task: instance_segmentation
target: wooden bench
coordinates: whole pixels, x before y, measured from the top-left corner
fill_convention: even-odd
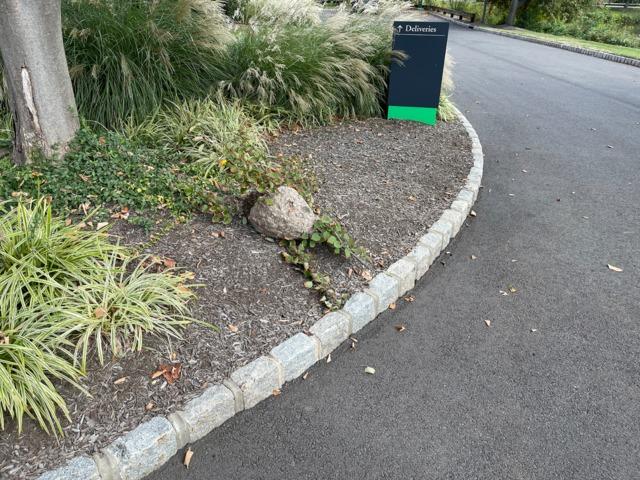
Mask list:
[[[444,15],[453,18],[457,17],[461,21],[466,21],[471,24],[474,23],[476,14],[457,10],[454,10],[442,7],[431,5],[425,5],[424,8],[429,11],[433,11]]]

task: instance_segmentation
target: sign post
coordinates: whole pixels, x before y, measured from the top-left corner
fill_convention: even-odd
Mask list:
[[[396,62],[392,63],[390,70],[387,119],[413,120],[435,126],[441,88],[449,26],[449,22],[434,22],[394,21],[393,49],[404,52],[409,57],[400,63]]]

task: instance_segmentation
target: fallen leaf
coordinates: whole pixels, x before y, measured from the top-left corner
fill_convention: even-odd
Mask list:
[[[537,332],[537,329],[533,328],[529,331],[536,333],[534,332]]]
[[[512,293],[516,293],[517,291],[518,290],[514,287],[510,285],[508,287],[509,292]]]
[[[415,301],[415,297],[412,295],[408,295],[404,297],[403,297],[405,301],[410,302],[410,303]]]
[[[155,407],[155,403],[151,401],[149,401],[145,406],[145,411],[150,411]]]
[[[607,267],[611,270],[615,272],[622,272],[623,270],[622,268],[609,264],[607,264]]]
[[[528,173],[528,171],[524,169],[521,171],[524,173]]]
[[[70,226],[72,224],[72,220],[70,218],[66,218],[68,219],[65,219],[65,226]]]
[[[161,376],[166,380],[168,384],[172,384],[180,378],[181,372],[181,363],[176,363],[171,365],[165,364],[160,365],[156,371],[151,374],[151,378],[155,379]]]
[[[504,296],[508,296],[508,293],[506,291],[500,290],[499,289],[499,293]]]
[[[477,216],[476,212],[473,210],[471,210],[469,214],[470,216],[475,217]]]
[[[85,183],[90,181],[90,177],[86,175],[80,174],[79,175],[79,176],[84,183],[85,181]]]
[[[187,469],[188,469],[194,453],[191,449],[190,446],[185,453],[183,463]]]
[[[470,255],[471,260],[476,260],[477,258],[476,256],[472,254],[471,257]]]
[[[408,199],[410,201],[415,202],[417,200],[415,196],[409,196]]]
[[[396,325],[395,328],[398,332],[402,332],[406,330],[406,329],[405,325],[398,324],[400,325]]]
[[[388,308],[392,310],[395,310],[396,308],[396,303],[394,302],[390,304]]]
[[[279,396],[281,394],[281,390],[279,388],[275,388],[274,390],[273,388],[272,395],[275,396]]]
[[[127,376],[123,377],[122,377],[114,381],[114,385],[119,385],[127,381],[129,377]]]
[[[361,274],[364,280],[369,281],[370,281],[374,278],[369,270],[363,270]]]
[[[485,323],[487,327],[490,327],[491,325],[491,321],[489,320],[484,320]]]
[[[106,316],[108,312],[107,311],[107,310],[101,307],[99,307],[94,310],[94,314],[95,318],[100,319]]]
[[[100,230],[105,227],[110,223],[107,222],[99,222],[96,227],[96,230]]]
[[[329,354],[326,358],[326,363],[330,363],[332,361],[331,354]]]
[[[305,380],[308,378],[309,374],[308,370],[307,372],[306,372],[302,375],[302,379]]]
[[[353,350],[357,349],[356,348],[356,342],[355,342],[352,340],[350,348]]]
[[[168,258],[164,258],[162,262],[166,268],[173,268],[176,266],[176,262],[174,259]]]
[[[0,345],[9,345],[10,343],[10,341],[9,336],[0,331]]]
[[[229,324],[228,327],[228,328],[231,332],[236,333],[239,331],[239,328],[233,324]]]
[[[372,367],[367,366],[364,371],[366,374],[370,374],[371,375],[375,374],[376,370]]]

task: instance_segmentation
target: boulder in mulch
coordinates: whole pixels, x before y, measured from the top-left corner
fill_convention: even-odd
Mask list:
[[[257,231],[269,237],[291,240],[300,238],[304,235],[312,232],[316,216],[305,200],[295,189],[285,186],[281,186],[272,195],[258,200],[252,208],[249,215],[250,221]]]

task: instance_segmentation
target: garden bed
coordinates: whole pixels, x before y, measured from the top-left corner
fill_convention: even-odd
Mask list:
[[[173,259],[179,267],[195,273],[194,282],[201,285],[193,309],[194,317],[218,327],[217,331],[197,323],[188,327],[181,341],[148,340],[143,354],[131,355],[101,367],[93,364],[82,383],[92,395],[91,399],[75,390],[61,385],[73,422],[64,428],[65,437],[58,440],[45,434],[29,419],[20,437],[12,423],[0,437],[0,478],[30,478],[77,455],[90,454],[153,415],[172,412],[207,386],[221,382],[231,371],[265,353],[291,335],[308,329],[325,312],[315,291],[304,288],[303,276],[280,258],[283,246],[256,233],[247,223],[236,219],[230,226],[212,224],[208,217],[196,217],[161,236],[147,251],[159,257]],[[364,287],[367,280],[412,249],[418,239],[449,204],[461,188],[472,164],[471,145],[464,128],[458,123],[439,123],[436,127],[374,118],[279,135],[270,146],[272,154],[300,155],[319,180],[314,207],[340,220],[358,243],[369,251],[369,258],[363,261],[335,256],[327,251],[320,251],[314,260],[315,268],[331,277],[333,286],[339,293],[351,293]],[[121,222],[111,230],[127,245],[144,245],[151,237],[140,228]],[[153,380],[149,377],[161,364],[181,363],[181,376],[173,385],[160,378]]]

